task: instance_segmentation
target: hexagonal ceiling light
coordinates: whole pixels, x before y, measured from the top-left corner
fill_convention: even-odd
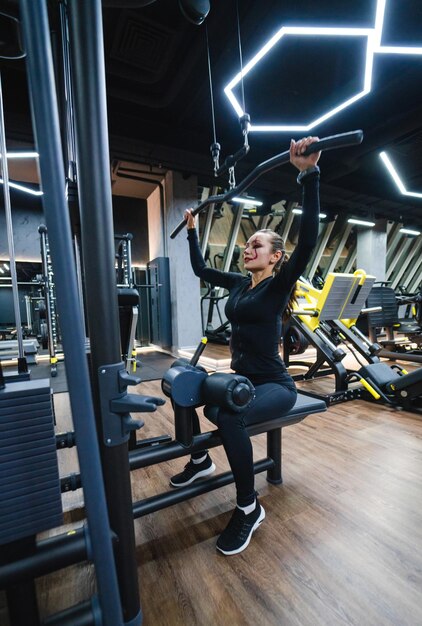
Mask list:
[[[422,47],[386,46],[381,46],[381,41],[385,10],[386,0],[377,0],[375,23],[374,28],[360,28],[283,26],[253,57],[243,68],[241,72],[237,73],[224,89],[226,95],[239,117],[246,113],[232,91],[250,71],[264,58],[285,35],[312,37],[367,37],[367,43],[366,56],[362,90],[315,119],[307,123],[266,125],[267,124],[250,125],[250,131],[263,132],[308,131],[330,118],[368,94],[371,90],[374,54],[391,54],[422,55]]]
[[[390,175],[398,188],[402,195],[418,198],[422,198],[422,193],[407,190],[397,171],[392,162],[390,158],[384,150],[380,154],[380,158],[381,158]]]

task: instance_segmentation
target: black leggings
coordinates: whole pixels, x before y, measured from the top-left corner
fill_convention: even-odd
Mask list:
[[[219,408],[216,420],[212,419],[217,425],[235,481],[237,496],[237,504],[241,506],[247,506],[253,503],[255,498],[253,462],[253,453],[251,441],[246,429],[249,425],[266,421],[280,417],[283,413],[287,413],[295,404],[297,392],[293,381],[286,384],[272,382],[256,385],[255,390],[255,397],[245,411],[240,413],[234,413],[227,409]],[[199,419],[194,411],[193,428],[194,434],[200,434]],[[193,458],[199,458],[204,455],[204,451],[193,454]],[[207,406],[204,412],[207,417]]]

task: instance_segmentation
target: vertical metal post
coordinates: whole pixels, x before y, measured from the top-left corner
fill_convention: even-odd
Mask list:
[[[241,222],[243,215],[244,205],[240,204],[236,206],[232,221],[229,237],[228,243],[224,254],[222,271],[229,272],[233,256],[234,248],[236,244]],[[217,292],[216,290],[217,297],[221,297],[224,292],[224,288],[218,288]]]
[[[286,208],[286,211],[281,225],[282,229],[280,233],[281,238],[284,240],[285,244],[287,243],[287,239],[292,225],[296,215],[292,210],[297,207],[298,202],[289,202]]]
[[[267,432],[267,456],[274,460],[274,467],[273,467],[267,471],[267,481],[273,484],[279,484],[283,482],[282,479],[282,429],[281,428],[273,430]]]
[[[318,242],[311,259],[308,265],[308,269],[305,271],[304,275],[311,281],[317,269],[322,257],[329,238],[334,227],[335,223],[335,219],[324,225],[323,230],[319,236]]]
[[[392,284],[392,288],[395,289],[398,287],[400,282],[408,269],[413,267],[416,261],[419,257],[422,247],[422,237],[418,237],[414,239],[413,244],[410,248],[405,260],[400,268],[394,276]]]
[[[421,257],[417,270],[408,286],[409,291],[412,293],[417,289],[419,288],[422,281],[422,259]]]
[[[36,589],[34,580],[25,580],[6,587],[6,595],[9,617],[10,622],[12,626],[40,626],[40,619],[36,594]],[[35,550],[35,535],[30,536],[1,546],[1,553],[0,564],[12,562],[29,556],[33,554]]]
[[[356,242],[351,248],[349,251],[348,255],[342,268],[342,273],[349,273],[352,268],[354,262],[355,262],[357,255],[357,247]]]
[[[270,218],[270,215],[264,215],[259,218],[258,223],[257,230],[262,230],[266,229]]]
[[[226,272],[230,271],[230,268],[233,256],[234,248],[236,244],[241,222],[243,215],[244,205],[239,204],[233,218],[228,244],[225,251],[223,266],[223,271]]]
[[[386,267],[388,267],[391,260],[394,254],[398,243],[403,236],[403,235],[400,231],[403,225],[402,223],[395,223],[390,229],[388,233],[387,240],[387,258]]]
[[[396,253],[387,267],[385,277],[387,281],[391,277],[393,272],[398,264],[403,262],[403,258],[406,258],[407,253],[409,248],[411,244],[411,239],[405,236],[404,236],[402,241]]]
[[[79,299],[81,315],[83,322],[83,327],[86,328],[85,316],[84,305],[83,286],[82,273],[82,269],[79,244],[77,235],[75,233],[74,238],[74,248],[76,268]]]
[[[67,11],[65,4],[61,2],[59,7],[61,34],[63,69],[63,84],[65,107],[65,118],[66,146],[65,157],[68,161],[64,164],[67,166],[67,176],[72,182],[76,182],[76,153],[74,129],[74,122],[72,98],[71,77],[69,46],[69,36],[66,11]]]
[[[24,353],[21,316],[20,312],[18,284],[17,278],[13,232],[8,171],[7,154],[5,125],[1,73],[0,76],[0,137],[1,167],[3,183],[3,194],[4,198],[6,223],[11,275],[14,311],[16,326],[18,346],[18,373],[25,373],[28,371],[26,359]]]
[[[93,396],[111,527],[119,538],[115,553],[120,592],[125,622],[133,626],[141,621],[129,463],[127,442],[111,446],[105,446],[101,416],[101,402],[98,375],[100,368],[121,362],[119,320],[115,271],[115,254],[107,119],[102,9],[100,0],[68,0],[69,28],[74,112],[81,225],[81,241],[85,280],[86,314],[90,338]]]
[[[209,238],[211,230],[212,222],[214,213],[215,203],[212,203],[208,208],[207,213],[206,220],[202,236],[201,243],[201,251],[204,258],[205,258],[207,246],[208,246]],[[208,190],[207,197],[217,194],[218,189],[217,187],[213,187]],[[203,193],[201,201],[205,200],[205,194]]]
[[[412,282],[415,276],[416,280],[415,288],[419,285],[418,278],[418,270],[420,271],[422,264],[422,257],[413,259],[413,264],[411,269],[408,273],[405,280],[404,284],[406,288],[412,292],[413,290],[410,289],[410,285],[412,285]]]
[[[21,17],[27,58],[28,75],[34,131],[38,150],[43,192],[43,203],[50,240],[50,248],[57,284],[57,302],[61,323],[67,378],[84,494],[85,505],[96,572],[96,576],[104,626],[122,626],[122,616],[112,544],[103,484],[85,349],[85,335],[79,310],[76,274],[73,255],[70,222],[65,192],[63,157],[60,139],[59,120],[46,3],[42,0],[20,0]]]
[[[340,239],[334,252],[330,260],[329,264],[324,272],[324,279],[330,272],[334,271],[346,243],[349,235],[352,229],[353,225],[346,223],[342,232]]]

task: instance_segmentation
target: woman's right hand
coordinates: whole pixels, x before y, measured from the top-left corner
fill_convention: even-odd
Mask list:
[[[187,230],[191,229],[196,228],[196,217],[192,215],[192,209],[185,209],[184,214],[184,219],[186,220],[187,224]]]

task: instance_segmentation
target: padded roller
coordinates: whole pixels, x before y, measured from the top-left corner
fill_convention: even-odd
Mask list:
[[[207,377],[202,384],[202,398],[205,404],[216,405],[223,408],[227,408],[235,412],[240,412],[246,408],[250,403],[254,396],[255,389],[249,379],[241,375],[233,374],[216,373]]]
[[[203,405],[202,398],[202,382],[207,376],[206,371],[196,367],[187,365],[183,365],[174,365],[164,374],[161,385],[163,393],[174,400],[180,407],[191,407]]]

